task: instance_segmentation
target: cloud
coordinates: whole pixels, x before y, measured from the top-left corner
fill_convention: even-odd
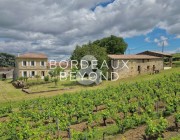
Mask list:
[[[178,0],[173,0],[164,2],[164,0],[128,0],[124,1],[120,0],[116,0],[103,7],[100,3],[109,2],[113,0],[72,0],[67,2],[66,0],[2,0],[0,2],[0,16],[1,14],[0,23],[0,50],[12,53],[19,51],[23,52],[28,51],[43,51],[51,56],[58,54],[62,56],[71,54],[76,45],[88,42],[90,40],[92,41],[112,34],[126,38],[141,35],[145,35],[157,27],[165,29],[172,34],[180,35],[179,21],[180,17],[180,7],[179,9],[180,1]],[[144,40],[149,43],[150,39],[147,38]],[[155,41],[160,46],[160,41]],[[168,45],[168,42],[163,42],[167,45]],[[94,11],[90,10],[95,7]],[[4,39],[8,39],[8,42]],[[157,39],[162,40],[162,38]]]
[[[179,53],[180,53],[180,47],[174,50],[168,51],[165,51],[170,54]]]
[[[158,38],[156,38],[154,39],[154,43],[155,43],[159,46],[164,46],[162,45],[167,46],[169,45],[168,40],[168,38],[164,36],[160,36],[159,40]]]
[[[160,40],[156,38],[154,40],[155,43],[158,43]]]
[[[179,39],[180,37],[180,35],[178,35],[174,38]]]
[[[161,40],[164,41],[162,40],[167,40],[168,38],[164,36],[160,36],[160,40]]]
[[[151,43],[149,42],[151,42],[149,37],[147,37],[145,38],[145,42]]]

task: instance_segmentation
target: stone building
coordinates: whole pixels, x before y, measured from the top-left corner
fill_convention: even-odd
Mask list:
[[[38,75],[42,78],[44,78],[44,76],[48,75],[47,64],[48,58],[45,54],[29,53],[25,53],[27,54],[18,55],[15,59],[15,66],[14,75],[14,79],[17,79],[19,77],[32,77],[32,78],[36,76],[34,75]]]
[[[159,57],[162,57],[164,61],[169,62],[168,65],[170,67],[172,67],[172,60],[173,56],[169,54],[161,52],[151,51],[146,51],[136,54],[139,55],[147,55]]]
[[[13,74],[14,68],[12,67],[0,67],[0,79],[12,79],[13,78]]]
[[[163,58],[161,57],[152,56],[148,55],[108,55],[111,60],[111,66],[113,67],[110,71],[115,73],[117,73],[113,75],[113,79],[120,79],[128,77],[135,76],[141,74],[149,73],[149,74],[161,71],[162,69],[163,71]]]

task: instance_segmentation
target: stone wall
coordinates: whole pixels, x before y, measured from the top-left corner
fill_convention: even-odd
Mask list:
[[[122,60],[113,60],[114,61],[114,65],[115,69],[116,67],[118,68],[110,71],[112,71],[118,73],[119,79],[125,78],[128,77],[135,76],[141,74],[150,73],[148,74],[152,73],[157,70],[159,71],[163,70],[163,59],[161,58],[157,59],[148,59],[144,60],[146,59],[132,60],[123,60],[125,62],[123,63]],[[114,76],[115,80],[117,77],[116,73]],[[127,67],[123,64],[125,63],[127,63]],[[119,66],[118,64],[119,62]]]
[[[28,75],[29,78],[31,74],[29,74],[33,71],[35,72],[35,76],[36,75],[42,76],[42,72],[44,72],[45,76],[48,75],[47,64],[47,59],[39,59],[41,58],[35,59],[37,58],[31,59],[27,59],[17,58],[15,64],[16,65],[15,68],[15,74],[14,72],[15,76],[13,77],[17,78],[22,76],[23,71],[27,71]],[[22,63],[22,61],[26,61],[27,62],[27,66],[23,66]],[[31,66],[31,61],[34,61],[35,62],[35,66]],[[43,61],[45,62],[45,65],[43,66],[41,66],[40,62]]]

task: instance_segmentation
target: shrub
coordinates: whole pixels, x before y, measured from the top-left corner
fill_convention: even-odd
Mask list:
[[[29,77],[19,77],[18,80],[23,81],[23,80],[27,82],[28,78]]]
[[[7,78],[2,78],[2,81],[5,81],[6,79]]]
[[[49,80],[49,76],[45,76],[44,79],[45,82],[48,82]]]
[[[162,117],[161,118],[157,120],[153,120],[155,121],[149,119],[147,122],[147,127],[145,131],[146,136],[148,136],[148,139],[155,139],[160,138],[164,135],[162,135],[166,128],[167,128],[168,124],[167,120]]]
[[[22,81],[24,78],[25,77],[19,77],[18,80]]]
[[[177,130],[178,132],[179,128],[178,123],[180,123],[180,113],[176,113],[175,116],[175,122],[174,122]]]

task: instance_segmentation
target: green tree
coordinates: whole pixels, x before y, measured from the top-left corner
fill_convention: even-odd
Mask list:
[[[15,56],[10,54],[4,53],[0,53],[0,67],[14,67],[15,65]]]
[[[105,67],[101,68],[102,65],[105,60],[108,64],[108,58],[106,50],[106,48],[98,47],[100,46],[93,44],[89,43],[85,45],[84,44],[81,48],[80,46],[76,46],[76,48],[72,54],[71,59],[72,60],[77,60],[79,62],[78,65],[79,63],[78,67],[80,67],[80,62],[83,57],[87,55],[92,55],[96,58],[98,62],[97,67],[105,73],[107,70],[107,68]]]
[[[126,50],[128,45],[124,40],[123,38],[112,35],[110,37],[102,38],[104,39],[94,41],[92,44],[94,44],[104,48],[106,48],[107,53],[110,54],[124,54],[124,53]]]
[[[54,78],[54,80],[53,80],[55,84],[55,86],[57,86],[58,80],[58,78]]]
[[[49,72],[49,76],[50,74],[51,78],[56,77],[56,78],[61,74],[59,73],[63,71],[64,70],[59,67],[56,67],[56,68],[50,71]]]
[[[48,72],[52,80],[53,77],[55,77],[54,71],[52,70]]]

